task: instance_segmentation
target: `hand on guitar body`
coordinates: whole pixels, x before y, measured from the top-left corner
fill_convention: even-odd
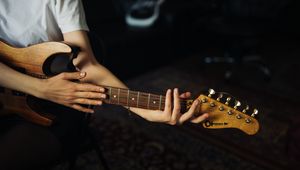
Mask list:
[[[103,92],[106,90],[102,87],[88,83],[79,83],[80,79],[82,79],[86,76],[86,72],[66,72],[57,75],[53,77],[46,79],[41,79],[41,84],[38,92],[37,97],[57,103],[83,112],[93,113],[94,110],[81,105],[102,105],[102,100],[106,98],[106,96]]]

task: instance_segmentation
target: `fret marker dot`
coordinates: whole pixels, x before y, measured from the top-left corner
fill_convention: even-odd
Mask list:
[[[154,104],[156,104],[156,101],[153,101]]]
[[[116,95],[112,96],[115,98],[118,96]]]
[[[133,102],[135,99],[136,98],[132,98]]]

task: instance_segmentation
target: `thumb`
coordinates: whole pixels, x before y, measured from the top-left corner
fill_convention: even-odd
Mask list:
[[[64,72],[66,73],[62,73],[62,76],[64,80],[78,80],[84,78],[86,76],[86,72]]]

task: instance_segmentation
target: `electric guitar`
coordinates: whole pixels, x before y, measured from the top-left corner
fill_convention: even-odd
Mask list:
[[[21,72],[37,78],[45,79],[63,72],[74,72],[76,69],[72,62],[79,52],[79,48],[67,44],[63,42],[45,42],[23,48],[18,48],[10,45],[0,40],[0,61],[5,64]],[[253,135],[257,133],[259,129],[259,123],[255,117],[259,111],[243,104],[226,93],[220,93],[210,89],[207,95],[202,94],[196,99],[200,100],[199,113],[209,113],[209,118],[202,123],[204,128],[216,129],[227,128],[235,128],[240,130],[249,135]],[[17,114],[29,121],[44,126],[50,126],[56,118],[52,115],[47,113],[47,106],[54,107],[64,107],[64,106],[48,101],[37,98],[33,96],[16,91],[1,87],[0,92],[0,115],[7,114]],[[107,97],[104,101],[105,103],[140,108],[158,110],[163,110],[164,106],[165,96],[154,94],[113,87],[105,86]],[[181,100],[182,108],[186,110],[190,108],[193,100]]]

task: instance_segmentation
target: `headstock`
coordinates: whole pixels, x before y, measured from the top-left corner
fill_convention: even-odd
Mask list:
[[[219,93],[215,92],[213,89],[209,89],[208,95],[201,95],[197,98],[200,102],[199,112],[204,113],[209,113],[209,119],[202,123],[205,128],[215,129],[226,128],[234,128],[239,129],[249,135],[253,135],[257,133],[259,129],[259,123],[255,117],[258,113],[258,110],[255,108],[250,108],[248,104],[243,104],[228,94],[223,92]],[[189,108],[189,101],[188,106]]]

